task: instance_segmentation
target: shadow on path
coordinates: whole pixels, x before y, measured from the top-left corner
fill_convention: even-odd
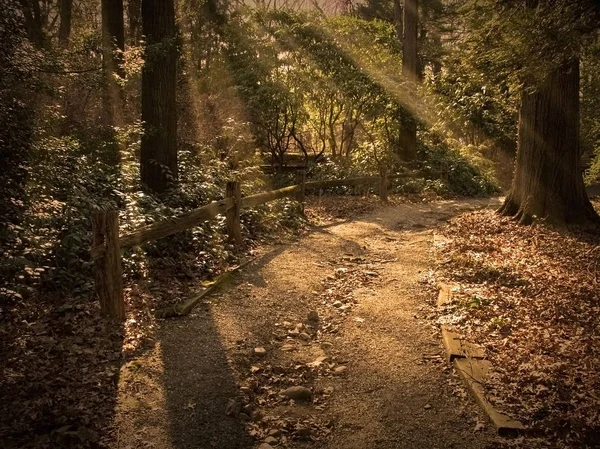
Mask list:
[[[246,433],[243,422],[239,419],[225,415],[229,400],[238,396],[239,391],[234,380],[232,370],[228,362],[225,350],[222,346],[219,333],[206,306],[201,305],[193,317],[166,322],[158,334],[161,343],[164,369],[164,379],[172,445],[176,448],[194,448],[239,449],[252,447],[252,441]]]

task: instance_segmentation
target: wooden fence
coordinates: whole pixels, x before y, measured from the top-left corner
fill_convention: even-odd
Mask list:
[[[91,251],[91,256],[95,264],[95,288],[99,298],[103,314],[121,321],[125,319],[122,274],[121,250],[137,246],[152,240],[163,238],[194,227],[221,214],[225,214],[228,238],[236,247],[242,244],[240,213],[242,209],[253,207],[286,197],[296,199],[303,208],[306,189],[319,189],[343,186],[374,185],[379,187],[379,195],[382,201],[387,201],[389,180],[410,177],[418,177],[420,174],[414,172],[389,176],[385,173],[380,177],[364,177],[338,180],[305,182],[305,172],[299,172],[297,176],[297,184],[279,189],[245,197],[241,197],[240,182],[232,181],[227,183],[225,199],[208,204],[170,219],[144,226],[134,231],[119,236],[118,211],[103,211],[95,213],[92,218],[93,230],[93,241]]]

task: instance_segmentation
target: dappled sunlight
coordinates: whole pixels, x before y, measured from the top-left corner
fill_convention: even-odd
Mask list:
[[[581,180],[596,184],[600,170],[600,10],[592,1],[568,2],[444,1],[253,0],[230,3],[217,0],[142,0],[90,2],[23,0],[0,7],[0,191],[0,415],[0,446],[11,448],[216,449],[469,448],[593,446],[599,439],[597,353],[598,216]],[[498,415],[528,432],[507,443],[495,437],[506,430]],[[510,186],[503,204],[499,186]]]
[[[358,68],[362,70],[375,82],[412,114],[429,127],[433,126],[439,122],[439,117],[436,113],[434,107],[431,103],[431,98],[423,96],[417,83],[407,80],[402,74],[400,68],[402,67],[401,56],[392,54],[386,49],[380,48],[370,53],[366,53],[357,47],[353,37],[340,32],[325,22],[322,30],[328,38],[340,45],[341,50],[351,59]],[[362,39],[370,39],[365,34]]]

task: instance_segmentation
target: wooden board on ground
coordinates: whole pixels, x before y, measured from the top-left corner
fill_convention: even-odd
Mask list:
[[[518,421],[513,419],[509,416],[499,412],[486,398],[484,387],[491,371],[491,363],[485,360],[462,358],[454,359],[454,366],[475,398],[478,404],[485,412],[497,430],[499,436],[515,436],[525,431],[525,427]]]
[[[445,347],[448,361],[451,362],[456,359],[462,358],[485,359],[485,352],[483,347],[464,340],[460,334],[451,331],[445,326],[441,327],[443,343]]]
[[[454,284],[439,283],[439,291],[437,305],[438,307],[442,307],[447,305],[453,302],[453,293],[456,289],[456,285]]]
[[[203,298],[209,295],[222,286],[225,282],[231,278],[232,274],[244,267],[254,260],[256,258],[250,258],[231,270],[224,272],[212,281],[210,281],[209,285],[183,303],[157,310],[154,314],[159,318],[166,318],[178,316],[183,316],[189,314],[200,301]]]

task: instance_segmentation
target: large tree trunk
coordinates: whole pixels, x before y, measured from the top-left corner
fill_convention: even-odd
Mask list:
[[[146,37],[145,63],[142,72],[142,119],[144,126],[141,144],[141,181],[145,188],[157,193],[162,193],[175,183],[177,176],[177,121],[176,98],[176,77],[177,49],[174,0],[142,0],[142,11],[143,33]]]
[[[128,9],[129,33],[130,39],[132,44],[137,44],[141,39],[141,0],[128,0]]]
[[[43,29],[43,21],[40,6],[38,0],[19,0],[19,1],[25,22],[25,26],[28,38],[37,48],[43,48],[45,41],[45,37]]]
[[[123,0],[102,0],[102,29],[103,51],[103,56],[106,68],[112,73],[122,74],[121,64],[122,62],[122,53],[124,50],[124,15]]]
[[[114,75],[124,76],[122,67],[124,46],[124,19],[123,0],[102,0],[101,4],[102,10],[102,31],[103,53],[104,69],[107,92],[105,99],[105,108],[110,124],[121,125],[122,119],[122,99],[121,90]]]
[[[403,75],[411,81],[417,81],[419,77],[418,50],[417,44],[418,34],[418,0],[405,0],[403,12],[403,58],[402,71]]]
[[[599,219],[590,202],[585,191],[580,164],[579,131],[579,87],[580,75],[578,58],[562,65],[553,71],[536,91],[531,92],[525,91],[522,95],[518,133],[518,146],[515,172],[511,189],[500,211],[503,215],[514,216],[521,224],[530,224],[534,218],[543,219],[553,223],[581,223],[587,220],[598,221]]]
[[[59,4],[60,22],[59,29],[59,33],[58,37],[60,46],[65,47],[68,45],[70,37],[71,31],[72,7],[72,0],[60,0]]]
[[[402,72],[404,77],[411,82],[417,82],[419,78],[419,70],[417,40],[418,36],[418,0],[405,0],[403,12],[403,53]],[[400,149],[400,158],[407,160],[412,160],[416,158],[417,150],[417,141],[416,137],[417,127],[414,118],[409,118],[401,120]]]

